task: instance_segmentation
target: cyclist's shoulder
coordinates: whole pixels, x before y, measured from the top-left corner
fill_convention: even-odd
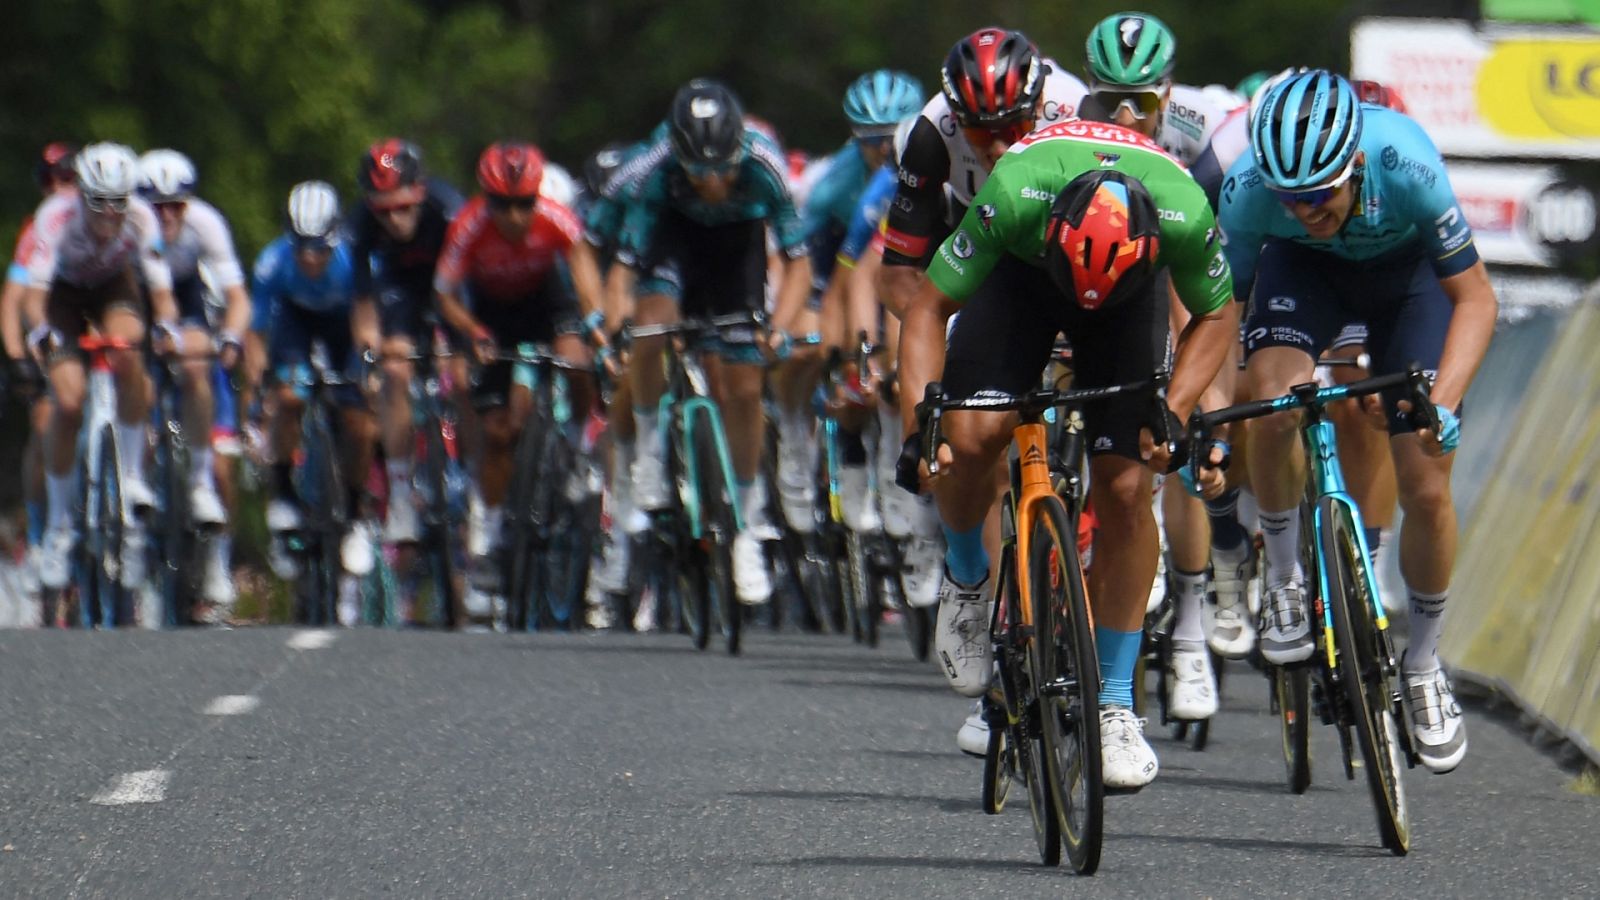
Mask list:
[[[1361,146],[1366,155],[1365,171],[1378,182],[1380,191],[1387,194],[1405,194],[1423,196],[1451,193],[1443,158],[1422,127],[1407,115],[1390,109],[1364,104]]]
[[[1040,123],[1053,123],[1077,116],[1088,91],[1087,85],[1075,75],[1064,69],[1052,59],[1045,59],[1048,71],[1045,76],[1038,118]]]
[[[1190,150],[1193,158],[1206,145],[1233,107],[1220,104],[1202,88],[1175,83],[1172,87],[1162,127],[1163,145],[1167,144],[1169,139],[1178,138],[1177,144]]]
[[[254,279],[265,287],[275,283],[292,270],[292,245],[288,235],[280,234],[261,248],[255,259],[252,270]]]

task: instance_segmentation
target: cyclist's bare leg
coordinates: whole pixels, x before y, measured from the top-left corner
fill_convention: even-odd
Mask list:
[[[1150,585],[1156,570],[1158,549],[1157,528],[1150,500],[1153,476],[1145,466],[1131,459],[1103,453],[1090,460],[1090,498],[1099,524],[1094,547],[1094,563],[1089,574],[1089,593],[1097,625],[1129,633],[1141,629]]]
[[[281,384],[273,388],[270,394],[268,434],[271,456],[275,465],[287,468],[293,459],[295,451],[300,446],[301,430],[301,418],[304,408],[304,402],[295,392],[291,385]]]
[[[186,357],[181,364],[181,386],[183,394],[183,426],[187,434],[194,436],[195,446],[208,446],[213,423],[214,405],[212,373],[214,362],[208,355],[214,342],[209,331],[202,327],[185,327],[180,334],[179,352]]]
[[[1274,584],[1282,584],[1293,578],[1298,570],[1298,519],[1294,514],[1303,493],[1305,466],[1299,435],[1301,416],[1299,412],[1282,412],[1259,418],[1252,423],[1249,434],[1249,451],[1252,460],[1251,483],[1260,507],[1266,533],[1269,570]],[[1267,347],[1256,352],[1249,358],[1246,373],[1252,399],[1262,399],[1282,395],[1294,384],[1308,382],[1313,375],[1314,361],[1308,353],[1291,347]]]
[[[503,505],[512,475],[512,456],[518,432],[513,420],[513,408],[517,405],[514,398],[520,393],[526,398],[526,390],[514,385],[507,406],[482,410],[479,415],[479,428],[481,440],[481,457],[478,469],[478,484],[485,506],[496,510]],[[524,401],[522,417],[526,418],[526,405]]]
[[[44,454],[49,475],[61,478],[70,476],[75,462],[77,436],[82,424],[87,390],[86,372],[83,363],[76,357],[60,356],[49,365],[48,378],[52,400],[49,426],[44,443]]]
[[[552,342],[552,349],[554,354],[580,367],[583,371],[570,371],[566,372],[571,412],[577,433],[581,434],[597,401],[597,389],[592,372],[593,352],[583,337],[575,334],[560,334]]]
[[[985,523],[996,500],[993,474],[1011,440],[1016,420],[1015,414],[953,409],[943,415],[943,433],[952,458],[949,466],[932,484],[942,523],[951,532],[967,532]]]
[[[408,469],[414,446],[413,420],[409,387],[416,367],[405,357],[415,353],[415,345],[409,336],[395,335],[383,339],[381,346],[382,359],[381,363],[382,379],[378,401],[379,416],[381,420],[382,442],[386,460],[392,465],[403,462]]]
[[[628,376],[632,389],[635,414],[642,410],[649,416],[655,415],[657,405],[665,389],[665,374],[660,363],[660,355],[665,345],[665,337],[655,336],[634,340]],[[675,323],[680,319],[677,303],[673,298],[660,294],[647,294],[638,299],[635,315],[636,325],[649,325]]]
[[[1438,594],[1447,590],[1457,550],[1458,526],[1449,481],[1455,455],[1436,457],[1427,455],[1418,436],[1412,433],[1394,435],[1390,441],[1399,490],[1399,504],[1404,513],[1400,545],[1400,564],[1407,586],[1415,593]]]
[[[341,430],[339,440],[343,454],[344,476],[348,496],[353,506],[355,499],[365,495],[369,474],[375,458],[379,434],[377,418],[373,412],[364,408],[345,408],[340,415]],[[353,519],[359,513],[353,507],[350,512]]]
[[[100,330],[105,337],[128,342],[133,349],[108,351],[107,356],[116,384],[118,423],[125,426],[143,428],[151,407],[152,382],[142,360],[142,351],[138,349],[145,336],[144,320],[134,311],[124,306],[114,306],[105,312],[100,323]]]
[[[722,411],[723,423],[736,479],[742,484],[752,483],[758,476],[764,441],[765,427],[762,406],[762,381],[765,369],[761,366],[718,361],[708,363],[708,375],[712,376],[715,396]]]

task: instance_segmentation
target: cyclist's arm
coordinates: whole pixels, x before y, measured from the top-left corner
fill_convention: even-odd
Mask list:
[[[619,261],[613,263],[608,273],[605,286],[605,295],[606,329],[613,334],[632,313],[633,299],[638,277],[637,271],[632,267]]]
[[[922,116],[911,128],[899,161],[898,185],[886,219],[885,247],[878,285],[882,302],[899,316],[919,290],[925,268],[933,249],[932,239],[944,217],[944,184],[950,172],[949,152],[934,122]]]
[[[598,311],[604,312],[606,307],[603,285],[596,252],[593,246],[586,241],[580,239],[573,243],[566,257],[573,284],[582,312],[586,315]]]
[[[1167,405],[1181,419],[1186,419],[1216,377],[1238,337],[1240,305],[1233,301],[1235,288],[1216,222],[1201,188],[1189,178],[1173,182],[1172,192],[1162,196],[1162,203],[1185,213],[1176,220],[1163,220],[1161,262],[1170,268],[1172,290],[1191,316],[1177,342],[1178,351],[1168,391]]]
[[[453,289],[440,288],[435,291],[436,304],[441,318],[454,329],[474,340],[481,340],[487,331],[470,312],[458,293]]]
[[[845,271],[845,292],[848,335],[854,335],[865,329],[869,334],[876,333],[880,306],[877,291],[877,277],[883,260],[880,253],[868,252],[859,257],[854,268]],[[900,311],[891,310],[897,319],[901,318]]]
[[[915,407],[921,400],[927,385],[940,377],[944,365],[945,345],[945,324],[960,308],[960,304],[948,296],[931,281],[924,278],[905,310],[902,320],[898,366],[903,433],[909,435],[919,430]]]
[[[352,336],[357,347],[376,348],[381,345],[381,325],[376,299],[369,293],[358,293],[353,297],[351,309],[351,324]]]
[[[774,331],[785,332],[802,310],[812,285],[811,261],[809,255],[803,254],[788,257],[782,265],[782,274],[778,289],[772,324]]]
[[[1494,330],[1497,314],[1497,300],[1483,261],[1479,260],[1466,270],[1441,280],[1440,284],[1454,306],[1437,374],[1431,393],[1433,402],[1451,411],[1458,408],[1483,359]]]
[[[8,279],[0,290],[0,337],[3,341],[6,354],[13,360],[23,359],[26,355],[22,314],[24,297],[28,289],[25,283]]]

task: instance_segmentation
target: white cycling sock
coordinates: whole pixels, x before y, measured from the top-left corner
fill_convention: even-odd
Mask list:
[[[1280,587],[1292,581],[1302,581],[1299,558],[1300,521],[1298,506],[1285,511],[1271,512],[1261,509],[1259,516],[1264,537],[1265,553],[1269,569],[1269,587]]]
[[[209,446],[194,451],[191,457],[189,474],[191,489],[210,486],[214,483],[213,460],[213,452]]]
[[[147,448],[146,427],[142,422],[130,425],[119,421],[114,426],[119,449],[118,460],[120,476],[125,480],[142,480],[145,452]]]
[[[1205,572],[1187,573],[1174,568],[1168,568],[1172,575],[1176,606],[1175,626],[1172,635],[1173,641],[1204,642],[1205,636],[1202,621],[1202,604],[1207,592],[1209,580]]]
[[[60,476],[46,472],[47,516],[47,528],[54,529],[71,527],[72,521],[71,514],[73,499],[76,489],[76,478],[74,474]]]
[[[499,542],[504,513],[503,506],[491,506],[485,505],[484,511],[485,534],[487,538],[487,545],[491,550],[498,546]]]
[[[767,501],[764,479],[758,478],[751,482],[739,484],[737,490],[740,511],[746,530],[767,525],[766,505]]]
[[[644,411],[636,406],[633,411],[636,427],[636,453],[648,455],[657,458],[664,458],[663,440],[659,430],[659,412],[654,407]]]
[[[1438,645],[1448,593],[1426,594],[1409,591],[1409,643],[1405,656],[1403,671],[1408,674],[1428,673],[1437,670],[1440,665],[1437,655]]]
[[[409,497],[411,493],[411,459],[390,459],[386,461],[385,467],[389,484],[390,504]]]
[[[807,410],[794,411],[780,406],[778,418],[779,436],[782,443],[790,447],[804,447],[811,439],[812,418]]]
[[[1259,519],[1260,511],[1257,501],[1252,491],[1247,487],[1243,487],[1240,491],[1237,508],[1237,516],[1240,523],[1252,540],[1254,536],[1261,528]]]

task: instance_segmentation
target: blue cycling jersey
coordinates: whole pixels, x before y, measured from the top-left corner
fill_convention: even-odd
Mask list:
[[[1254,279],[1263,241],[1270,238],[1284,239],[1351,261],[1366,261],[1426,253],[1439,279],[1461,273],[1479,261],[1471,230],[1457,203],[1440,154],[1420,126],[1406,115],[1382,107],[1362,104],[1363,126],[1360,148],[1365,157],[1355,182],[1360,191],[1352,212],[1338,234],[1328,239],[1312,239],[1297,219],[1276,198],[1255,166],[1253,154],[1242,155],[1229,169],[1222,186],[1219,222],[1226,238],[1226,255],[1233,274],[1236,297],[1247,297]]]
[[[621,231],[628,204],[637,194],[644,179],[670,150],[670,145],[659,139],[665,135],[665,124],[657,128],[650,139],[635,143],[625,150],[621,162],[602,187],[598,196],[591,198],[584,214],[584,238],[591,245],[607,253],[614,251]]]
[[[274,305],[281,303],[290,303],[306,311],[316,313],[334,313],[348,310],[354,293],[354,276],[347,241],[335,247],[324,274],[314,281],[306,277],[296,262],[293,242],[288,235],[281,235],[262,249],[255,262],[252,278],[252,331],[269,332]]]
[[[875,172],[860,197],[855,212],[851,218],[843,241],[837,252],[837,263],[852,267],[865,251],[878,231],[895,195],[898,178],[897,167],[889,163]]]
[[[790,259],[805,256],[805,235],[786,180],[787,163],[778,145],[763,133],[746,124],[743,145],[745,151],[728,199],[714,204],[703,200],[688,181],[687,175],[672,153],[661,149],[662,140],[645,153],[658,161],[641,179],[637,193],[624,215],[617,258],[626,265],[637,266],[646,256],[655,238],[656,225],[662,214],[670,209],[694,223],[710,226],[765,220],[772,228],[779,246]]]

